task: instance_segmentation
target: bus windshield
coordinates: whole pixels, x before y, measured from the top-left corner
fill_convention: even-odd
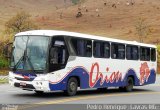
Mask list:
[[[13,46],[13,49],[11,63],[11,67],[15,69],[16,70],[25,70],[32,71],[30,70],[37,71],[35,70],[42,71],[46,69],[47,52],[49,40],[49,37],[43,36],[17,36],[15,39]]]

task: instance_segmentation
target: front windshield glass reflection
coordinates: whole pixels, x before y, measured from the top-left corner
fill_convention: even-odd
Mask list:
[[[15,38],[14,46],[13,51],[13,58],[11,62],[11,66],[15,66],[16,64],[16,69],[33,70],[45,70],[46,68],[47,52],[48,47],[49,37],[39,36],[19,36]]]

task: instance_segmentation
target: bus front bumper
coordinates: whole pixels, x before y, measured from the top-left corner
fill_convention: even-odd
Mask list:
[[[38,78],[36,78],[32,81],[27,81],[17,80],[16,77],[21,77],[11,72],[9,74],[9,84],[14,87],[20,88],[24,90],[35,91],[42,91],[46,92],[50,91],[49,86],[49,81],[47,80],[41,80]]]

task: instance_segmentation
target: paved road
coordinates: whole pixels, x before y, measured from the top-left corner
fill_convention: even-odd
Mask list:
[[[60,92],[46,93],[43,95],[42,96],[38,95],[31,91],[24,91],[17,88],[10,87],[8,84],[1,84],[0,87],[0,103],[3,104],[39,104],[44,105],[48,107],[47,109],[52,108],[45,104],[143,104],[160,104],[160,76],[158,76],[157,79],[156,84],[138,87],[135,87],[133,92],[128,93],[124,92],[120,92],[117,88],[111,88],[106,91],[102,92],[100,92],[96,90],[82,90],[78,92],[76,96],[72,97],[68,97],[63,94],[63,92]]]

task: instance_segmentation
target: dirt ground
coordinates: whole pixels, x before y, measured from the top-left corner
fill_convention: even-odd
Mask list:
[[[72,31],[85,33],[110,37],[121,39],[129,40],[133,40],[139,41],[139,37],[137,33],[136,26],[140,24],[138,20],[142,18],[144,21],[143,25],[144,25],[150,30],[143,33],[147,33],[146,37],[143,42],[156,44],[159,43],[160,37],[159,38],[160,28],[160,0],[134,0],[134,4],[132,5],[129,0],[87,0],[83,3],[79,5],[75,5],[71,4],[68,0],[65,5],[64,0],[45,0],[47,1],[39,0],[38,2],[34,0],[0,0],[0,28],[3,32],[5,22],[19,11],[23,10],[30,13],[35,22],[38,24],[41,29],[54,29]],[[77,18],[76,15],[81,10],[82,16]],[[78,9],[79,6],[79,11]]]

